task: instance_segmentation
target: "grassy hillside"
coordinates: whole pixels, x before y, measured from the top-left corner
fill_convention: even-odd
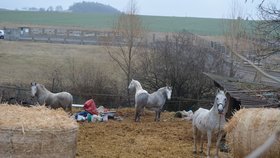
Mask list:
[[[150,30],[157,32],[157,31],[162,32],[173,32],[182,31],[183,29],[196,34],[203,35],[222,35],[224,30],[223,28],[225,20],[226,19],[219,19],[201,18],[181,17],[170,17],[150,16],[142,16],[143,22],[146,27]]]
[[[38,43],[22,42],[10,41],[6,41],[0,40],[0,82],[3,83],[19,84],[21,83],[26,84],[35,81],[43,83],[50,81],[51,75],[55,70],[59,70],[62,76],[66,77],[73,67],[79,72],[80,68],[85,69],[89,66],[90,70],[97,69],[101,69],[104,73],[112,75],[116,75],[119,71],[111,60],[111,59],[102,46],[80,45],[60,44]]]
[[[117,16],[106,14],[74,13],[70,13],[48,12],[35,12],[13,11],[1,11],[0,14],[0,22],[3,23],[11,23],[27,25],[31,24],[32,25],[41,25],[56,26],[75,27],[94,28],[98,29],[102,29],[111,28],[112,24],[114,20]]]
[[[73,27],[77,27],[95,29],[111,29],[118,16],[117,14],[113,15],[108,14],[78,13],[72,13],[50,12],[35,12],[13,11],[0,11],[0,23],[3,27],[3,24],[8,24],[33,25],[45,25],[52,26]],[[218,36],[223,34],[224,27],[224,23],[230,20],[220,19],[201,18],[181,17],[171,17],[149,16],[141,16],[144,25],[148,31],[157,32],[171,32],[180,31],[184,29],[191,32],[201,35],[214,35]]]

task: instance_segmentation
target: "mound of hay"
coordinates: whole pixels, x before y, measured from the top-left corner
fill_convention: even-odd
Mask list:
[[[29,108],[15,105],[0,104],[0,157],[4,157],[23,158],[27,157],[29,158],[38,157],[42,158],[53,157],[75,157],[76,151],[77,138],[78,126],[76,122],[72,119],[62,110],[57,110],[49,109],[43,106],[38,106]]]
[[[280,130],[280,109],[271,109],[255,108],[253,109],[242,109],[236,112],[232,118],[225,127],[227,134],[226,138],[229,143],[232,153],[234,157],[242,158],[250,153],[259,146],[263,144],[271,135]],[[280,157],[280,142],[278,141],[262,156],[265,157]]]

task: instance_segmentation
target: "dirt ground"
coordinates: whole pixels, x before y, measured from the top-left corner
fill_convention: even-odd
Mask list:
[[[146,111],[144,116],[141,117],[141,122],[136,123],[133,121],[134,115],[134,109],[130,108],[125,108],[117,110],[117,114],[123,118],[123,121],[110,120],[107,122],[92,123],[84,122],[80,122],[77,151],[77,158],[90,158],[94,157],[101,158],[137,158],[156,157],[160,158],[201,157],[205,157],[206,149],[206,141],[204,144],[204,153],[200,154],[193,154],[193,144],[191,122],[174,117],[175,113],[173,112],[164,112],[162,113],[160,122],[154,122],[154,113]],[[220,152],[220,157],[231,157],[230,154]],[[212,142],[213,146],[211,152],[211,156],[214,156],[215,142]]]

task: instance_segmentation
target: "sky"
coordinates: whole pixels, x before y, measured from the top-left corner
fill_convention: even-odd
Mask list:
[[[256,3],[261,0],[254,0],[254,3],[250,0],[245,4],[245,0],[136,0],[138,10],[138,14],[143,15],[169,16],[190,17],[220,18],[232,18],[231,13],[232,8],[237,8],[239,11],[242,17],[251,17],[255,16],[256,10]],[[60,5],[62,6],[64,10],[68,9],[73,3],[84,1],[82,0],[1,0],[1,4],[0,8],[14,9],[18,9],[34,7],[39,8],[47,8],[50,6],[54,7]],[[83,0],[85,1],[98,2],[104,4],[109,5],[121,11],[125,11],[129,0]],[[232,5],[234,1],[235,5]],[[235,4],[238,3],[238,5]]]

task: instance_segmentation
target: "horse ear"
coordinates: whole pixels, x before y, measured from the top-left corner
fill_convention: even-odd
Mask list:
[[[217,95],[221,90],[218,88],[216,92]]]
[[[224,94],[226,95],[230,93],[226,90],[224,90]]]
[[[36,86],[37,83],[35,82],[31,82],[31,86]]]

